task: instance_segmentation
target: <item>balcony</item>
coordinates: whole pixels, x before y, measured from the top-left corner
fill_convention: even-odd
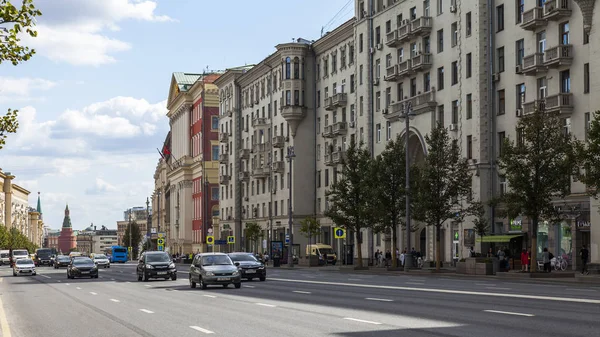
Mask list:
[[[255,178],[266,178],[270,176],[270,171],[268,167],[257,167],[252,169],[252,176]]]
[[[227,154],[220,154],[219,157],[219,163],[224,164],[228,164],[229,160],[229,155]]]
[[[345,151],[339,150],[328,154],[326,154],[324,158],[325,164],[327,166],[334,166],[342,163],[342,161],[345,157]]]
[[[520,26],[523,29],[534,31],[539,28],[545,26],[547,22],[544,17],[544,9],[541,7],[536,7],[524,12],[522,16],[522,22]]]
[[[410,38],[411,30],[411,26],[409,21],[404,19],[401,25],[398,29],[397,38],[398,42],[401,43],[408,41]]]
[[[399,31],[397,29],[387,33],[386,38],[386,45],[390,47],[395,47],[400,45],[401,43],[402,42],[398,40],[398,35]]]
[[[270,145],[268,142],[266,143],[254,144],[253,147],[253,152],[255,153],[259,153],[269,151]]]
[[[274,136],[272,140],[273,147],[276,148],[283,148],[285,145],[285,140],[286,140],[284,136]]]
[[[241,171],[240,173],[239,171],[239,176],[238,176],[240,181],[248,181],[250,176],[248,171]]]
[[[325,127],[323,133],[322,132],[323,137],[328,138],[332,138],[336,136],[345,135],[347,132],[348,127],[348,123],[346,122],[337,122],[332,124]]]
[[[571,65],[573,58],[573,45],[559,45],[551,48],[547,48],[544,54],[544,64],[548,67],[553,68],[559,67],[565,65]]]
[[[296,105],[285,105],[281,107],[281,116],[288,122],[291,131],[292,137],[295,135],[297,128],[300,123],[304,118],[306,114],[306,108],[302,106]]]
[[[398,75],[398,65],[393,65],[391,66],[386,68],[386,75],[384,76],[384,80],[394,82],[399,80],[400,78]]]
[[[269,125],[269,121],[267,118],[261,117],[257,117],[252,120],[252,126],[256,128],[263,127],[268,127]]]
[[[391,104],[387,114],[384,115],[385,118],[391,121],[395,121],[400,119],[404,112],[404,103],[408,104],[410,102],[412,105],[412,109],[415,114],[421,114],[434,111],[437,105],[435,98],[435,92],[433,88],[432,90],[424,93],[421,93],[416,96],[402,100],[402,101]]]
[[[273,162],[272,167],[273,167],[273,171],[279,173],[283,173],[285,169],[285,162],[283,161],[275,161],[277,162]]]
[[[533,53],[535,54],[528,55],[524,57],[521,67],[521,73],[525,75],[535,75],[540,72],[548,70],[544,63],[544,53]]]
[[[325,104],[325,109],[328,110],[333,110],[338,107],[341,107],[346,106],[347,102],[347,94],[345,93],[337,93],[326,99]]]
[[[398,64],[398,73],[399,79],[403,79],[402,78],[411,74],[413,70],[412,69],[412,63],[410,59],[403,61]]]
[[[559,112],[559,114],[567,114],[572,113],[574,109],[573,100],[573,93],[559,93],[551,96],[547,96],[545,100],[545,107],[546,111],[551,112]]]
[[[239,158],[242,159],[249,159],[250,154],[250,150],[248,149],[243,149],[239,150]]]
[[[219,141],[222,143],[227,143],[229,141],[229,137],[228,133],[221,132],[223,133],[219,133]]]
[[[430,17],[424,17],[426,16],[412,20],[411,23],[411,31],[410,33],[412,37],[416,37],[430,33],[432,29],[432,18]]]
[[[522,106],[522,110],[520,115],[516,115],[519,117],[526,116],[534,113],[540,106],[544,101],[545,100],[538,100],[540,99],[532,101],[523,103]]]
[[[571,16],[572,11],[571,8],[570,0],[546,0],[544,7],[544,19],[557,21]]]
[[[231,177],[228,175],[222,175],[220,176],[219,177],[219,184],[224,185],[225,185],[229,184],[230,180]]]
[[[412,71],[417,72],[425,70],[430,69],[432,65],[432,57],[431,53],[419,53],[419,55],[413,57],[412,60]]]

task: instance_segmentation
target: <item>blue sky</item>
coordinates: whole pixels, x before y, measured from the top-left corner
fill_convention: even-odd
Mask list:
[[[0,64],[0,112],[10,108],[20,109],[20,128],[17,134],[10,136],[4,149],[0,150],[0,168],[17,176],[15,182],[31,191],[30,204],[35,206],[37,191],[41,192],[45,223],[53,228],[60,228],[64,207],[68,201],[74,229],[83,229],[91,223],[115,228],[126,208],[143,205],[153,189],[153,175],[158,157],[156,148],[160,147],[169,128],[165,105],[172,71],[200,72],[204,69],[220,69],[259,62],[274,51],[274,45],[300,37],[312,40],[320,37],[322,27],[329,31],[353,16],[353,0],[262,1],[138,0],[36,0],[36,4],[44,14],[38,21],[39,38],[23,40],[38,51],[33,59],[16,67],[8,64]]]

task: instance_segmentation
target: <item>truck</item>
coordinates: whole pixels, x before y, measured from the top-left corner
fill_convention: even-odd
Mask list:
[[[53,265],[52,258],[52,249],[48,248],[41,248],[36,250],[35,259],[34,261],[36,266],[40,266],[44,265],[51,266]]]
[[[9,265],[10,263],[10,250],[0,250],[0,265]]]

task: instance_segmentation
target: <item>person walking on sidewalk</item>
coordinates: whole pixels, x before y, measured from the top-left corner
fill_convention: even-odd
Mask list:
[[[548,250],[548,248],[544,248],[543,251],[542,256],[543,260],[544,272],[551,272],[551,255]]]
[[[526,249],[523,249],[521,255],[521,266],[522,268],[521,272],[528,272],[529,261],[529,257],[528,253]]]
[[[587,267],[588,260],[589,256],[589,252],[585,244],[580,251],[580,255],[582,260],[582,275],[585,274],[589,275],[589,271]]]

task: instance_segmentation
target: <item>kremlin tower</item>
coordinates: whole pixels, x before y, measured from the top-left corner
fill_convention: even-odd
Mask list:
[[[71,249],[76,248],[76,238],[73,233],[70,216],[70,212],[67,203],[65,210],[65,214],[62,227],[61,233],[58,239],[58,243],[59,251],[64,254],[68,254],[71,250]]]

